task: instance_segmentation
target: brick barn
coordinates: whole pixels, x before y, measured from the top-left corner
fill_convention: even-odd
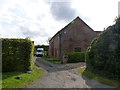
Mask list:
[[[55,58],[62,58],[65,53],[74,52],[76,52],[85,51],[90,44],[93,38],[97,37],[100,33],[100,31],[95,31],[86,24],[83,20],[78,17],[75,19],[66,26],[59,31],[53,36],[49,42],[49,56]]]

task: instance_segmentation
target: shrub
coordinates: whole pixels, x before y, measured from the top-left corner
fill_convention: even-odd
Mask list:
[[[86,62],[87,66],[87,70],[92,72],[97,73],[104,76],[111,78],[118,78],[120,75],[120,49],[119,45],[120,41],[120,17],[115,24],[111,26],[110,26],[104,31],[102,33],[95,41],[94,39],[94,43],[91,44],[91,48],[89,50],[88,55],[87,53],[88,57],[88,58]]]
[[[85,62],[85,53],[87,52],[75,52],[71,53],[67,53],[66,55],[68,55],[68,63],[74,63],[81,62]]]
[[[26,39],[2,39],[2,71],[4,72],[19,71],[24,71],[28,70],[32,68],[32,64],[33,54],[34,48],[33,44],[30,40]]]

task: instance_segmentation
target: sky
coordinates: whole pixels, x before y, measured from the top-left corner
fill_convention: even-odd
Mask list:
[[[0,37],[3,38],[28,38],[36,43],[34,44],[36,45],[40,45],[45,44],[43,45],[48,45],[48,39],[55,35],[55,34],[69,23],[78,16],[84,21],[95,31],[102,31],[109,26],[113,24],[115,19],[118,15],[118,4],[119,0],[0,0]]]

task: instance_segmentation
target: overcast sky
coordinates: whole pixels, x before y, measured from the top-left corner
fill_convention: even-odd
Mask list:
[[[93,30],[98,31],[103,31],[103,29],[114,23],[114,19],[118,16],[118,1],[120,0],[0,0],[0,37],[5,38],[24,38],[28,37],[32,40],[35,41],[35,44],[48,44],[47,42],[48,38],[53,36],[55,34],[70,22],[78,16],[90,26]]]

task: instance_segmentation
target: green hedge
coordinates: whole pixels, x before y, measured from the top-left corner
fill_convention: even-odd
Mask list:
[[[119,77],[120,79],[120,43],[119,45],[120,41],[120,18],[118,18],[115,24],[111,26],[109,26],[106,30],[102,32],[100,36],[91,43],[91,49],[89,46],[88,52],[89,50],[88,57],[89,57],[86,62],[87,66],[87,70],[103,76],[105,76],[109,78],[117,78]]]
[[[68,63],[74,63],[81,62],[85,62],[85,53],[87,52],[72,52],[74,53],[69,53],[65,54],[68,56]]]
[[[31,69],[32,67],[32,63],[33,65],[32,61],[33,57],[34,46],[32,42],[30,40],[26,39],[2,39],[2,71],[5,72],[21,71],[26,71]]]

